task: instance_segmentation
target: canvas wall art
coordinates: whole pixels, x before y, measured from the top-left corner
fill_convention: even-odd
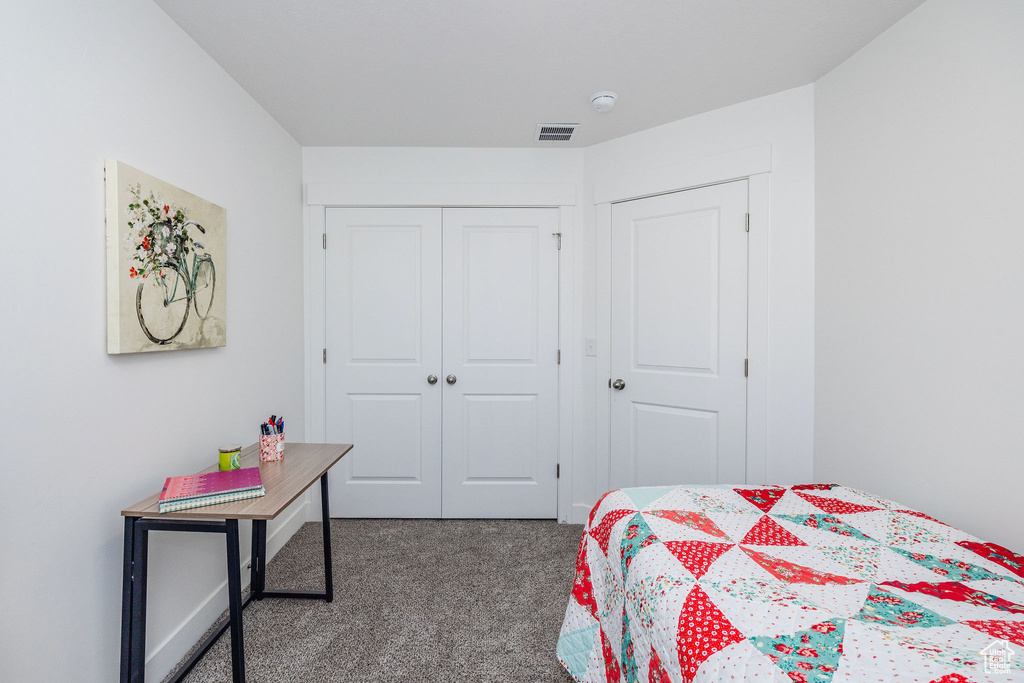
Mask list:
[[[226,213],[225,209],[117,161],[107,160],[105,167],[106,201],[108,353],[117,354],[226,346]]]

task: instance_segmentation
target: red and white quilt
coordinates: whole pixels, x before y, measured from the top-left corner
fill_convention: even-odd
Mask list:
[[[933,518],[873,495],[834,484],[785,487],[711,486],[621,489],[607,493],[592,510],[579,547],[574,585],[557,647],[559,660],[578,683],[728,681],[830,682],[905,681],[952,683],[1024,680],[1024,556],[978,539]]]

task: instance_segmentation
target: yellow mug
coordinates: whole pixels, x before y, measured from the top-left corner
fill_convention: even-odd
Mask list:
[[[238,445],[232,445],[219,448],[219,471],[235,470],[240,468],[240,453],[241,447]]]

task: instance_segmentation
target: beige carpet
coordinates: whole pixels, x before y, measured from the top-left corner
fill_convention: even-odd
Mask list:
[[[480,520],[332,520],[335,602],[270,599],[252,603],[243,613],[247,682],[442,682],[451,681],[572,683],[555,656],[557,638],[573,580],[575,555],[582,527],[546,521]],[[267,566],[267,589],[323,589],[322,539],[320,524],[305,524]],[[193,683],[231,681],[229,639],[226,632],[184,680]]]

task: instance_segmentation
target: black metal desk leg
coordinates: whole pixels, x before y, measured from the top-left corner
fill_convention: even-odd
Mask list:
[[[257,579],[257,599],[262,600],[266,589],[267,544],[267,528],[268,524],[267,520],[258,520],[256,523],[258,524],[259,544],[260,549],[259,554],[260,561],[259,566],[259,571]]]
[[[325,579],[325,600],[329,603],[333,601],[333,585],[332,562],[332,554],[330,536],[329,496],[328,485],[328,475],[326,472],[320,477],[321,488],[322,510],[322,518],[324,553]]]
[[[120,679],[121,683],[130,683],[131,658],[132,614],[132,595],[134,548],[134,518],[125,516],[124,545],[121,636]]]
[[[142,518],[132,518],[133,531],[133,553],[131,615],[130,623],[129,682],[134,683],[141,683],[145,678],[146,605],[147,597],[148,531],[142,523]]]
[[[261,573],[260,563],[262,555],[265,551],[260,541],[260,520],[252,520],[251,548],[250,579],[250,594],[252,598],[258,600],[262,599],[259,588],[259,581]]]
[[[242,609],[239,542],[238,519],[227,519],[226,524],[228,584],[229,600],[229,615],[231,639],[231,651],[233,678],[234,683],[244,683],[245,679],[244,662],[244,649],[242,627]]]
[[[267,542],[267,520],[254,520],[252,530],[252,562],[250,576],[250,599],[261,600],[265,598],[309,599],[333,601],[333,586],[332,553],[330,537],[330,524],[328,478],[326,473],[320,478],[321,484],[324,553],[325,591],[270,590],[266,590]],[[228,520],[229,529],[233,521]],[[229,554],[231,552],[229,539]],[[234,522],[237,530],[237,521]]]

